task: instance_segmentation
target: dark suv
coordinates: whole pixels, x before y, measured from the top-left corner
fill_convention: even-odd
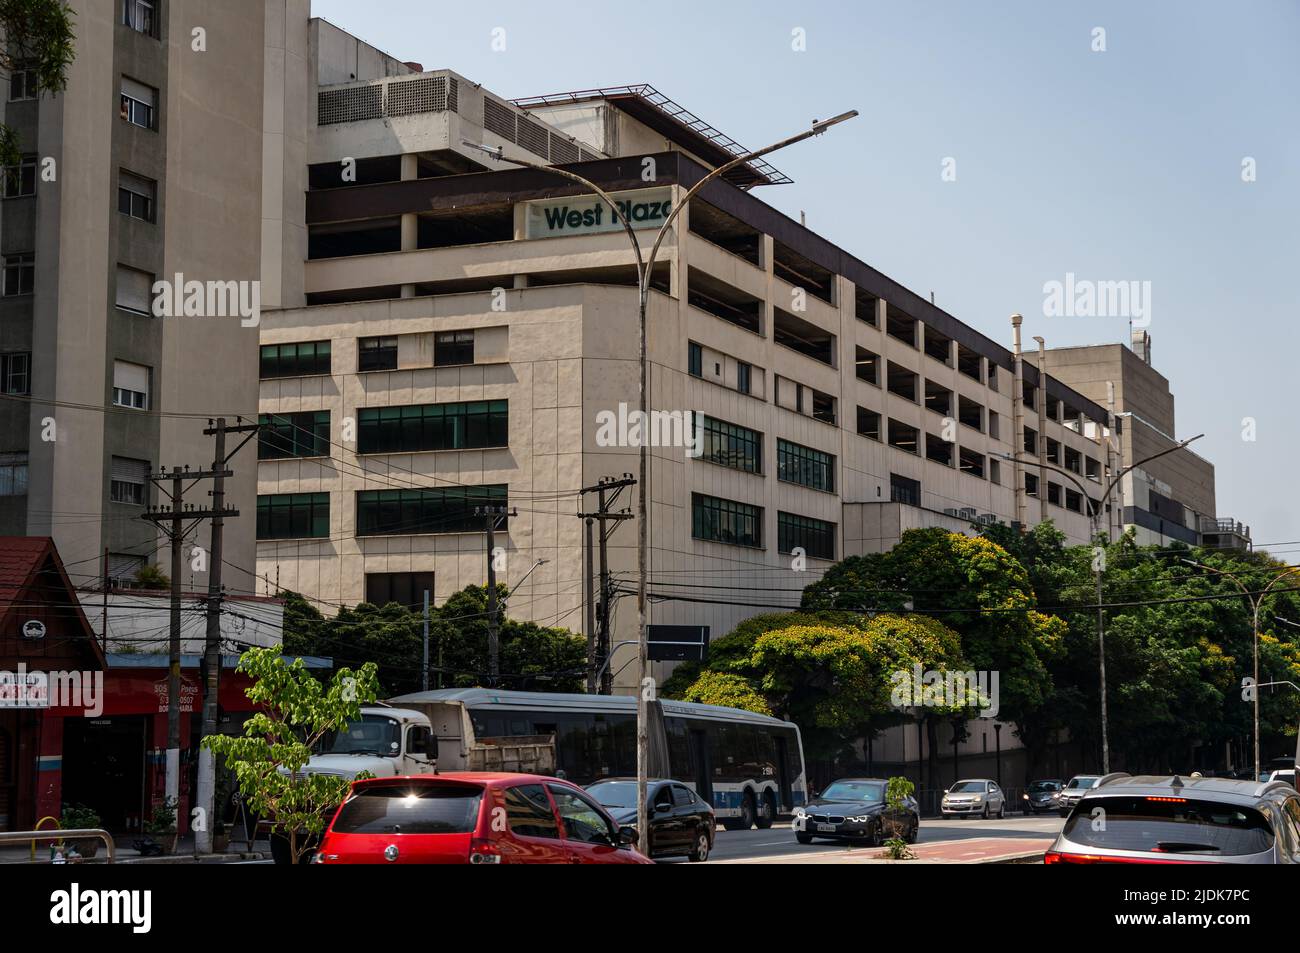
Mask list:
[[[1300,794],[1287,783],[1216,778],[1182,778],[1113,774],[1104,776],[1080,798],[1044,860],[1045,864],[1176,863],[1300,864]]]

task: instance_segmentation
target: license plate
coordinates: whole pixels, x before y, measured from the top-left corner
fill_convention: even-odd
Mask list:
[[[836,825],[819,823],[815,825],[816,830],[822,832],[834,832],[836,829]]]

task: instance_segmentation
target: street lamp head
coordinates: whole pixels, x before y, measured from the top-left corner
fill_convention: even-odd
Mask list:
[[[858,110],[850,110],[826,120],[814,120],[812,127],[813,134],[820,134],[830,127],[834,125],[853,118],[859,115]]]

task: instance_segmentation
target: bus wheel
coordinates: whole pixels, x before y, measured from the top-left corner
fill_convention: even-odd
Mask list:
[[[762,811],[757,815],[756,824],[759,829],[770,829],[775,822],[777,813],[775,801],[771,791],[764,793]]]
[[[757,814],[753,793],[746,793],[744,796],[741,811],[741,815],[738,826],[740,830],[748,830],[755,826]]]

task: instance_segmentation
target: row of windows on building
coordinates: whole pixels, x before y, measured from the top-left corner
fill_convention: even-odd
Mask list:
[[[760,475],[763,471],[763,454],[764,436],[762,432],[699,413],[697,417],[702,433],[701,459],[729,468]],[[835,492],[836,456],[783,439],[777,439],[777,475],[779,480],[829,492]]]
[[[330,340],[282,344],[262,345],[260,353],[260,378],[264,380],[286,378],[328,375],[332,373],[332,346]],[[389,371],[398,369],[399,336],[378,336],[358,339],[357,372]],[[435,333],[433,367],[474,365],[474,330],[461,330]]]
[[[692,493],[692,535],[695,539],[758,549],[766,548],[763,537],[764,507],[697,493]],[[814,518],[777,511],[778,551],[785,554],[793,553],[795,549],[802,549],[807,556],[827,560],[835,560],[836,524]]]
[[[356,453],[361,454],[392,453],[499,448],[509,446],[509,406],[507,400],[490,400],[358,409],[356,420]],[[268,460],[331,456],[330,411],[322,410],[292,413],[260,415],[262,429],[259,435],[259,459]]]
[[[482,507],[504,507],[508,496],[508,485],[460,486],[433,489],[365,490],[355,492],[355,536],[393,536],[480,532],[485,528],[485,517],[477,512]],[[261,495],[257,498],[257,540],[326,539],[330,537],[330,492]],[[499,518],[498,529],[506,526],[505,518]]]

